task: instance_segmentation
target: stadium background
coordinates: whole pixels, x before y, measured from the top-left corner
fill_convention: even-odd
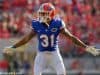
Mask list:
[[[65,21],[66,25],[66,26],[69,30],[69,31],[80,39],[85,43],[89,45],[94,45],[98,48],[100,48],[100,0],[0,0],[0,71],[0,75],[2,75],[1,73],[8,72],[14,72],[19,73],[18,75],[23,72],[24,72],[28,75],[28,73],[32,73],[32,69],[34,62],[35,53],[37,49],[37,41],[36,37],[32,39],[29,43],[21,48],[18,49],[22,52],[18,53],[13,54],[15,55],[9,56],[2,53],[4,47],[9,46],[13,44],[30,31],[30,27],[31,21],[33,18],[37,18],[37,14],[36,12],[41,4],[45,2],[49,2],[53,3],[57,11],[56,12],[60,15],[55,15],[58,16],[59,16]],[[59,45],[61,53],[62,54],[68,75],[100,75],[100,56],[97,56],[95,57],[90,54],[85,52],[83,48],[78,47],[72,43],[69,39],[66,38],[62,35],[60,35]],[[51,69],[49,69],[45,71],[46,73],[49,72],[53,73],[55,72]],[[23,52],[23,51],[25,48],[25,52]]]

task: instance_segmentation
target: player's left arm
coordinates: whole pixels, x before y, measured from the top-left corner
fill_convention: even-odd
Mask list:
[[[72,40],[73,43],[77,44],[77,45],[82,47],[85,48],[88,46],[75,36],[70,33],[66,28],[62,28],[61,31],[62,35],[63,34],[71,40]]]
[[[77,37],[70,33],[66,27],[65,26],[64,28],[65,24],[66,23],[62,22],[63,26],[61,29],[61,33],[63,34],[71,40],[72,40],[72,42],[79,46],[83,47],[83,49],[84,47],[86,51],[92,53],[94,55],[99,55],[99,53],[95,47],[86,45],[86,44],[79,39]]]

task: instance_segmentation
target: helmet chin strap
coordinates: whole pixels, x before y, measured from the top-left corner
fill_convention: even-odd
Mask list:
[[[41,18],[40,21],[40,22],[45,23],[49,28],[49,24],[51,20],[50,18],[45,19],[47,18],[43,19],[45,18]]]
[[[47,26],[48,27],[49,27],[49,23],[45,22],[45,23]]]
[[[51,20],[49,17],[46,22],[43,22],[48,26],[48,28]]]

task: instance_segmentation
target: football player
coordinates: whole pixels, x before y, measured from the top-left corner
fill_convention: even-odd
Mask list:
[[[42,73],[46,68],[47,67],[52,67],[57,73],[57,75],[66,75],[66,72],[62,58],[59,52],[58,43],[58,39],[59,33],[61,33],[67,37],[71,40],[77,45],[82,47],[85,48],[86,51],[96,56],[97,55],[99,55],[99,53],[94,47],[90,46],[88,46],[81,41],[76,37],[69,32],[68,29],[66,29],[64,21],[62,19],[58,18],[55,17],[55,7],[50,3],[43,3],[40,7],[38,11],[38,17],[39,15],[38,19],[32,21],[32,28],[31,32],[18,42],[11,46],[12,47],[6,48],[5,47],[4,52],[9,53],[15,48],[17,48],[25,44],[30,41],[33,37],[37,35],[38,41],[38,48],[37,55],[35,59],[34,68],[34,75],[41,75]]]

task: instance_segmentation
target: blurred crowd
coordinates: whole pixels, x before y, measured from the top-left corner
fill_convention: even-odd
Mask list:
[[[18,38],[22,36],[28,32],[29,32],[30,28],[31,20],[35,18],[37,18],[37,12],[36,12],[41,4],[47,2],[51,2],[55,7],[58,14],[58,15],[55,16],[59,16],[65,21],[66,25],[66,26],[72,34],[76,36],[80,39],[85,43],[89,45],[99,44],[100,46],[100,0],[0,0],[0,39],[6,39],[14,37],[18,37]],[[85,52],[84,49],[77,47],[69,40],[67,39],[62,35],[59,37],[61,38],[60,41],[61,53],[65,56],[69,56],[71,57],[76,56],[80,57],[81,55],[83,56]],[[25,66],[27,69],[27,65]],[[28,64],[28,68],[30,67]],[[25,63],[27,64],[27,62]]]
[[[37,18],[37,11],[41,4],[46,2],[50,2],[55,6],[57,15],[55,16],[58,16],[62,18],[65,22],[66,24],[66,28],[68,28],[71,33],[76,36],[80,39],[85,43],[89,45],[96,45],[100,44],[100,10],[100,5],[99,7],[100,0],[54,0],[56,1],[50,0],[12,0],[0,0],[0,39],[4,39],[14,37],[14,38],[17,37],[23,36],[23,35],[28,33],[29,32],[32,19]],[[77,56],[78,54],[83,56],[84,52],[85,53],[84,49],[80,48],[81,47],[77,47],[68,39],[67,39],[62,35],[59,37],[61,38],[60,41],[61,53],[66,56]]]
[[[0,0],[0,38],[4,38],[15,37],[17,36],[17,33],[19,37],[27,32],[27,26],[28,28],[32,19],[37,17],[37,12],[36,12],[41,4],[45,2],[50,2],[55,6],[56,10],[56,11],[59,15],[65,21],[66,25],[68,28],[74,35],[83,40],[87,43],[93,43],[100,42],[100,24],[100,7],[99,5],[100,1],[98,0],[54,0],[56,1],[50,0],[12,0]]]

